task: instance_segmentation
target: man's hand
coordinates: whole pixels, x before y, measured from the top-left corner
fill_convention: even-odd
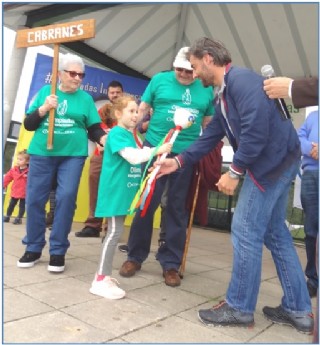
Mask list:
[[[223,174],[220,179],[216,185],[219,191],[227,195],[233,195],[239,183],[239,179],[235,179],[231,178],[228,172],[224,174]]]
[[[312,142],[312,148],[310,152],[311,157],[316,160],[318,160],[318,143],[316,143]]]
[[[289,88],[290,84],[293,80],[293,79],[285,77],[273,77],[275,78],[271,78],[264,80],[264,86],[263,88],[266,93],[271,99],[284,98],[289,98]]]
[[[175,171],[179,168],[178,164],[175,159],[171,158],[165,158],[161,163],[159,159],[155,161],[154,166],[155,167],[160,165],[160,169],[156,177],[156,178],[160,178],[161,176],[169,174]],[[148,170],[151,171],[154,169],[152,168]]]

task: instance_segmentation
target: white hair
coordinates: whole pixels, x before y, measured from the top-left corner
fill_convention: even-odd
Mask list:
[[[74,64],[80,65],[82,70],[84,73],[85,67],[84,63],[82,59],[82,58],[78,56],[73,54],[68,53],[61,56],[60,55],[59,61],[59,65],[58,69],[59,71],[68,70],[69,65]]]

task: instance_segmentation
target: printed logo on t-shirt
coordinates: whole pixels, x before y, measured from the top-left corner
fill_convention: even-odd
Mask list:
[[[57,114],[62,116],[66,114],[67,113],[68,103],[67,105],[67,100],[62,101],[64,102],[58,104],[57,110]]]
[[[188,87],[185,92],[182,96],[182,100],[183,104],[188,105],[190,105],[192,100],[191,97],[190,90]]]

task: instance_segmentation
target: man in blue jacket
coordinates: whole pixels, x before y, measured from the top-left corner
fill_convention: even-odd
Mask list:
[[[207,325],[226,326],[248,326],[253,324],[261,277],[263,243],[271,252],[284,293],[279,307],[263,307],[263,314],[274,323],[287,324],[304,333],[311,333],[313,329],[313,320],[311,303],[303,273],[290,233],[285,223],[288,195],[291,184],[297,173],[300,157],[300,143],[291,121],[282,119],[274,100],[269,99],[263,89],[263,77],[248,69],[231,66],[231,55],[221,42],[206,38],[199,38],[189,50],[188,57],[193,68],[194,77],[201,79],[204,86],[213,86],[218,89],[215,100],[216,114],[200,138],[185,151],[171,159],[166,159],[161,167],[160,176],[174,171],[183,166],[193,164],[213,149],[226,134],[234,150],[233,161],[228,172],[223,174],[217,185],[219,191],[232,196],[242,177],[243,182],[231,226],[231,234],[234,254],[232,274],[225,300],[212,308],[198,311],[200,320]]]

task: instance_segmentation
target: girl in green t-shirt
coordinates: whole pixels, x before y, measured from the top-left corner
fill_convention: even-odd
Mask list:
[[[108,217],[108,231],[102,245],[102,250],[97,272],[90,288],[90,293],[110,299],[119,299],[125,297],[125,291],[121,289],[117,286],[118,282],[113,278],[111,278],[113,259],[116,247],[124,229],[124,221],[132,201],[140,185],[141,175],[141,168],[140,163],[148,161],[155,153],[160,154],[171,151],[172,145],[168,143],[161,146],[159,149],[146,147],[142,148],[138,148],[133,134],[133,131],[138,122],[138,106],[133,96],[123,96],[115,100],[112,111],[118,122],[118,124],[109,132],[107,142],[105,147],[98,190],[98,194],[95,217]]]

